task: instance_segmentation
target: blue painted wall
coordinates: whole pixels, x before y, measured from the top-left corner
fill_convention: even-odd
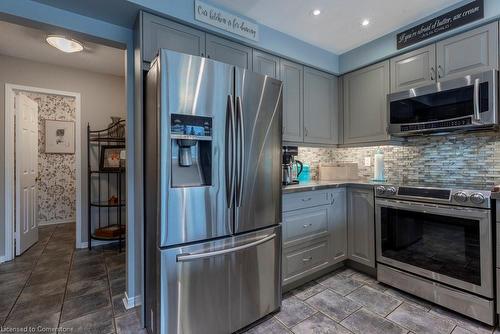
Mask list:
[[[471,0],[465,0],[456,5],[431,15],[425,18],[375,40],[343,54],[339,58],[339,67],[340,73],[345,73],[399,54],[407,52],[431,43],[470,29],[496,19],[500,18],[500,0],[484,0],[485,10],[484,19],[442,34],[435,37],[401,50],[397,50],[396,45],[396,34],[405,30],[419,23],[424,22],[431,18],[446,12],[453,8],[460,7]]]

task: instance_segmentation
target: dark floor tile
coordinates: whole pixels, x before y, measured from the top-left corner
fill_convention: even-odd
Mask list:
[[[367,285],[365,285],[345,297],[350,299],[359,304],[363,306],[369,310],[380,315],[384,317],[390,313],[398,306],[403,302],[393,297],[382,292],[378,291]]]
[[[66,278],[62,278],[54,281],[44,282],[37,284],[28,286],[23,289],[21,294],[19,297],[18,303],[32,302],[38,299],[44,298],[47,296],[55,295],[64,293],[66,286]]]
[[[272,317],[268,319],[255,326],[247,331],[247,334],[287,334],[291,333],[286,327],[273,317]]]
[[[127,276],[126,275],[126,269],[125,265],[121,265],[110,269],[108,268],[109,279],[112,280],[113,280]]]
[[[312,315],[317,312],[317,311],[312,308],[308,305],[297,298],[293,296],[287,298],[282,301],[281,311],[277,315],[276,313],[276,318],[288,327],[291,327]]]
[[[12,321],[10,322],[20,323],[23,321],[27,321],[26,325],[30,325],[28,321],[36,321],[43,315],[47,316],[51,316],[56,313],[60,312],[63,300],[63,293],[60,294],[45,296],[42,298],[37,298],[24,302],[16,303],[12,311],[7,320],[7,322]]]
[[[342,326],[320,312],[319,312],[293,327],[292,331],[297,334],[350,334],[352,333]]]
[[[18,294],[13,294],[15,295],[2,295],[0,299],[0,326],[4,321],[14,305],[16,301]]]
[[[6,273],[27,272],[31,271],[33,267],[33,262],[34,264],[35,260],[24,261],[18,260],[20,258],[4,263],[0,264],[0,274]],[[1,278],[0,281],[1,283]]]
[[[124,277],[120,278],[110,281],[110,285],[112,296],[117,295],[125,292],[126,288],[126,279],[127,278]]]
[[[109,287],[108,285],[108,281],[105,277],[100,279],[87,279],[74,282],[67,285],[66,299],[69,299],[81,296],[86,294],[90,294],[101,291],[108,291]]]
[[[326,291],[321,292],[306,300],[307,303],[337,321],[341,321],[342,320],[360,308],[361,306],[351,300],[344,297],[329,290],[324,290]]]
[[[101,263],[98,264],[84,265],[75,265],[72,269],[70,275],[70,283],[76,282],[87,279],[99,279],[106,278],[107,276],[105,265]]]
[[[119,317],[115,318],[115,323],[118,334],[147,334],[146,330],[140,325],[140,320],[136,312],[131,312]]]
[[[354,333],[359,334],[364,334],[368,333],[373,334],[406,334],[408,331],[391,322],[380,316],[370,312],[364,309],[359,310],[342,321],[341,324],[342,325]]]
[[[415,333],[450,334],[455,325],[444,318],[421,309],[406,303],[403,303],[386,318]]]
[[[129,312],[133,312],[135,308],[128,309],[128,311],[125,307],[123,300],[125,298],[125,294],[118,294],[120,295],[113,296],[112,299],[114,313],[116,317]]]
[[[124,252],[121,254],[108,257],[105,258],[105,261],[108,268],[111,269],[125,265],[125,261],[126,261]]]
[[[82,296],[73,298],[65,301],[63,307],[63,313],[61,318],[61,322],[65,322],[85,315],[96,311],[103,308],[108,307],[111,305],[110,299],[108,291],[101,291],[90,294],[87,294]]]
[[[356,280],[355,281],[352,277],[339,274],[336,274],[331,276],[320,279],[319,282],[326,287],[334,291],[339,294],[344,296],[350,293],[365,284],[360,281]]]
[[[71,263],[72,255],[73,254],[68,254],[60,256],[46,256],[44,253],[38,260],[36,264],[37,266],[48,265],[46,264],[58,265],[67,264]]]
[[[98,310],[98,311],[61,323],[60,327],[66,330],[66,333],[79,334],[88,334],[86,333],[94,334],[105,334],[114,333],[113,315],[112,311],[110,307],[106,307]]]
[[[4,273],[0,274],[0,296],[5,295],[9,295],[18,294],[25,284],[29,276],[29,272],[15,272],[11,273]]]
[[[60,312],[51,313],[45,312],[36,313],[30,314],[24,317],[9,317],[6,322],[3,328],[7,334],[9,328],[16,328],[33,327],[37,330],[28,332],[29,333],[56,333],[54,329],[57,328],[59,320]]]
[[[28,286],[33,285],[37,285],[42,284],[49,281],[54,281],[60,279],[67,279],[68,273],[69,272],[68,267],[63,267],[59,268],[54,268],[51,270],[36,272],[33,273],[30,277],[27,284]]]
[[[302,300],[303,300],[307,299],[320,292],[324,291],[327,288],[315,281],[312,281],[293,290],[292,293],[294,296]]]

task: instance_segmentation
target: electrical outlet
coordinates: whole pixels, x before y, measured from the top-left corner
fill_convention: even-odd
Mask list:
[[[370,167],[371,165],[371,157],[365,157],[364,162],[365,167]]]

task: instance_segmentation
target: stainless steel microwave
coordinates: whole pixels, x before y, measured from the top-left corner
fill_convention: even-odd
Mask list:
[[[466,76],[461,78],[449,80],[388,95],[388,133],[395,136],[406,136],[424,133],[437,132],[448,132],[458,130],[466,130],[480,128],[496,127],[498,123],[498,113],[497,109],[498,89],[497,85],[498,75],[497,69]]]

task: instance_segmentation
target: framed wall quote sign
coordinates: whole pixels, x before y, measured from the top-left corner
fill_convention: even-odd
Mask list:
[[[460,7],[450,11],[400,33],[397,34],[397,48],[398,50],[412,45],[445,32],[484,18],[484,0],[475,0]]]

